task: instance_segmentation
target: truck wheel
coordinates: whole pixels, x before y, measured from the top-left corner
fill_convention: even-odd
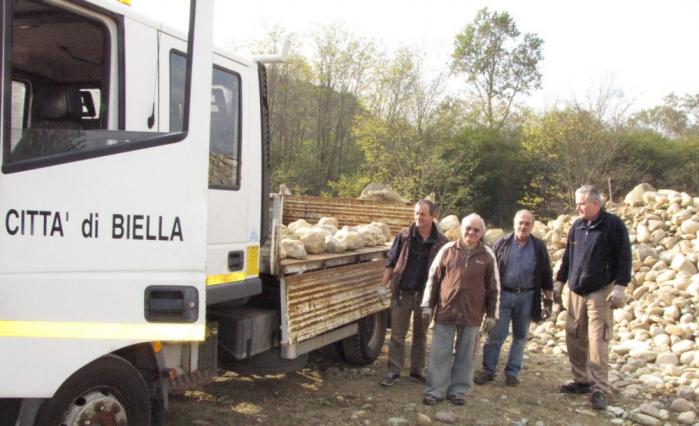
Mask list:
[[[369,316],[362,318],[359,322],[359,329],[357,334],[342,340],[342,346],[345,358],[351,364],[361,366],[370,365],[378,358],[384,343],[387,326],[387,318],[386,311],[381,311]]]
[[[222,363],[222,367],[243,374],[268,374],[289,373],[297,371],[304,367],[307,363],[309,357],[308,353],[303,354],[294,359],[288,359],[282,358],[279,349],[274,349],[254,356],[251,358],[239,361],[229,361],[227,360]]]
[[[148,425],[151,416],[149,391],[143,378],[135,367],[122,358],[114,355],[107,355],[94,361],[75,373],[67,379],[52,398],[45,401],[39,408],[36,425],[45,426],[84,424],[114,425],[119,426]]]

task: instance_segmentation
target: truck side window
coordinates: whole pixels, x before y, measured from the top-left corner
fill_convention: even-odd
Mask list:
[[[117,91],[126,97],[124,85],[118,85],[119,63],[125,59],[119,48],[122,32],[117,29],[124,24],[94,10],[64,7],[60,2],[46,2],[34,0],[6,1],[7,11],[12,11],[12,28],[11,45],[6,44],[3,48],[11,59],[11,71],[6,78],[11,79],[12,101],[11,113],[5,126],[11,128],[3,142],[3,173],[10,173],[113,154],[175,142],[184,139],[184,133],[172,134],[160,132],[149,112],[155,108],[143,108],[149,113],[127,122],[124,116],[119,118],[115,100]],[[151,103],[156,106],[157,100],[154,95]]]
[[[240,75],[215,65],[212,75],[211,109],[209,165],[209,187],[216,189],[238,189],[240,185],[239,161],[240,157],[241,81]],[[185,58],[181,52],[172,51],[170,57],[170,131],[177,131],[181,129],[183,111]]]

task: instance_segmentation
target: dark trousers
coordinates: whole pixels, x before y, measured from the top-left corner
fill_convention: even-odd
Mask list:
[[[428,324],[424,324],[422,320],[420,304],[422,299],[422,292],[410,292],[400,291],[397,297],[392,298],[391,309],[391,333],[389,345],[388,362],[388,372],[399,375],[404,365],[405,353],[405,339],[410,324],[411,314],[413,319],[411,359],[411,372],[418,372],[422,374],[425,366],[426,340],[426,331]]]

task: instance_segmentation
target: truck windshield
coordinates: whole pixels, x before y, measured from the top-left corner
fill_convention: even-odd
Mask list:
[[[186,125],[174,132],[160,126],[158,112],[160,73],[157,62],[160,32],[130,17],[128,9],[123,17],[113,11],[103,11],[83,1],[73,5],[68,2],[48,3],[31,0],[15,0],[11,2],[11,45],[4,43],[11,71],[4,76],[11,80],[9,93],[4,93],[3,101],[11,106],[10,114],[5,116],[5,131],[3,135],[3,172],[7,173],[85,159],[175,142],[183,139],[187,129]],[[3,39],[9,39],[8,28],[3,28]],[[141,39],[137,40],[135,35],[126,36],[133,28]]]

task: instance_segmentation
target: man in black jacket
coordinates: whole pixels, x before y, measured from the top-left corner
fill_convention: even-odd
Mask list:
[[[495,243],[494,250],[497,259],[501,285],[499,317],[483,348],[483,370],[478,373],[474,379],[475,383],[481,385],[494,380],[498,360],[502,346],[509,333],[510,321],[512,324],[512,342],[505,371],[505,381],[507,386],[516,386],[520,383],[518,376],[522,366],[524,350],[531,321],[539,321],[549,316],[551,312],[553,283],[550,259],[544,243],[531,234],[534,223],[534,216],[529,210],[519,210],[514,217],[514,232],[504,236]],[[544,294],[544,309],[542,313],[541,300],[542,290]]]
[[[405,340],[412,316],[413,332],[412,341],[410,377],[422,383],[426,382],[424,371],[426,347],[426,330],[429,324],[423,319],[420,307],[430,265],[436,254],[447,241],[446,237],[440,232],[434,222],[436,211],[434,204],[428,200],[419,200],[415,206],[415,223],[408,228],[401,230],[395,238],[387,258],[381,285],[391,288],[391,332],[388,357],[388,371],[384,379],[379,383],[383,386],[392,386],[399,379],[404,362]]]
[[[608,380],[608,343],[612,337],[612,310],[624,306],[624,289],[631,279],[631,250],[628,232],[624,223],[619,217],[603,210],[599,191],[593,185],[585,185],[576,190],[576,209],[580,216],[572,225],[569,231],[565,250],[554,288],[554,298],[560,305],[563,285],[567,281],[569,285],[568,313],[566,328],[566,343],[574,381],[561,387],[561,392],[581,394],[591,392],[591,401],[593,408],[600,410],[606,409],[607,401],[606,396],[611,390]]]

